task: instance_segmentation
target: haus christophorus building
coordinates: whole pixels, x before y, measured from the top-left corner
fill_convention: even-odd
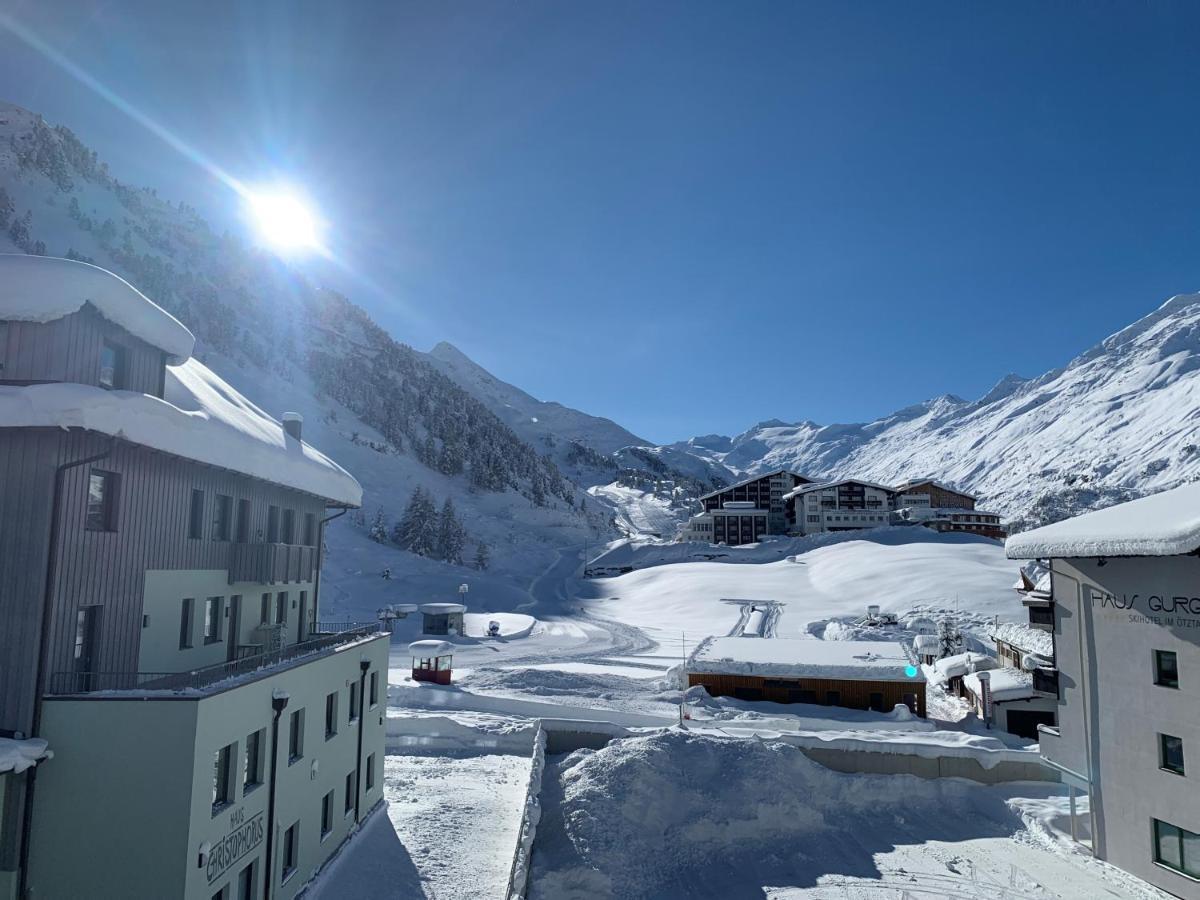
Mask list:
[[[937,531],[975,534],[1002,540],[1005,534],[998,514],[976,509],[976,497],[929,479],[914,480],[894,487],[854,478],[820,482],[786,470],[776,470],[699,497],[703,512],[691,518],[680,534],[680,539],[733,546],[756,542],[768,535],[805,535],[883,527],[890,525],[922,525]]]
[[[388,641],[375,627],[326,626],[320,622],[318,588],[324,523],[361,503],[361,487],[348,473],[302,440],[302,420],[292,413],[274,421],[192,357],[193,339],[185,327],[115,275],[82,262],[0,255],[0,513],[8,526],[0,531],[0,898],[122,897],[238,900],[293,897],[381,800]]]
[[[1011,558],[1047,560],[1050,570],[1049,596],[1040,581],[1031,593],[1051,620],[1057,673],[1057,726],[1039,726],[1040,752],[1071,789],[1089,795],[1090,837],[1094,854],[1179,897],[1200,897],[1200,487],[1193,484],[1017,535],[1007,540],[1006,551]]]

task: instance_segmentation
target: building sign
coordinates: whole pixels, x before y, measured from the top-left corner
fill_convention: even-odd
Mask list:
[[[1200,629],[1200,598],[1181,595],[1139,594],[1113,594],[1095,588],[1091,590],[1092,608],[1124,613],[1129,624],[1152,624],[1167,627]]]
[[[230,818],[231,830],[222,838],[215,843],[208,857],[206,870],[207,880],[210,884],[227,872],[232,866],[260,845],[265,835],[264,813],[261,811],[247,820],[243,809],[234,810]]]

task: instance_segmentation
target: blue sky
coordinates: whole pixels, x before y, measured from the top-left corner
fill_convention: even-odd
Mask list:
[[[330,242],[356,275],[322,271],[401,339],[423,350],[448,339],[495,374],[535,394],[615,419],[649,440],[667,441],[710,432],[735,433],[763,419],[858,422],[945,392],[976,398],[1007,372],[1040,375],[1178,293],[1200,289],[1200,90],[1194,49],[1200,36],[1200,3],[560,3],[63,3],[18,1],[8,11],[141,110],[245,181],[282,176],[306,188],[330,223]],[[126,179],[194,203],[214,219],[236,223],[236,201],[227,189],[7,34],[0,33],[0,83],[4,97],[70,126]]]

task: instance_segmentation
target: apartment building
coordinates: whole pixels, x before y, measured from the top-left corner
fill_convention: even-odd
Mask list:
[[[83,262],[0,255],[0,516],[17,527],[0,529],[0,742],[21,749],[23,762],[0,775],[0,898],[67,897],[250,900],[294,897],[381,798],[388,642],[376,627],[321,623],[318,586],[325,522],[362,502],[360,486],[347,472],[303,441],[300,415],[273,420],[192,357],[193,339],[185,327],[117,276]]]
[[[907,481],[893,489],[894,520],[898,524],[919,524],[942,533],[953,532],[977,534],[999,540],[1007,537],[999,514],[976,508],[977,498],[973,495],[953,488],[931,479]]]
[[[1090,840],[1094,854],[1179,897],[1200,899],[1200,610],[1200,518],[1200,485],[1193,484],[1016,535],[1006,542],[1010,558],[1040,560],[1049,568],[1049,598],[1042,577],[1023,576],[1022,589],[1050,615],[1057,673],[1058,725],[1039,728],[1041,754],[1071,789],[1089,794]]]
[[[844,479],[839,481],[821,484],[809,483],[795,488],[784,495],[785,515],[790,533],[799,535],[880,527],[890,525],[893,491],[886,486],[856,479]]]
[[[703,512],[691,518],[681,531],[680,539],[734,545],[754,542],[769,534],[783,534],[788,531],[784,495],[798,485],[811,483],[808,478],[787,470],[776,470],[712,492],[699,498]]]

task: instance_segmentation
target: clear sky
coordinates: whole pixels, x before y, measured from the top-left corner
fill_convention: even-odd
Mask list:
[[[268,3],[9,0],[5,9],[112,90],[238,177],[255,182],[276,173],[306,188],[330,223],[330,242],[358,276],[328,274],[400,339],[422,349],[447,339],[497,375],[535,394],[615,419],[648,439],[663,442],[711,432],[736,433],[763,419],[859,422],[945,392],[976,398],[1007,372],[1039,375],[1179,293],[1200,288],[1200,2],[578,2]],[[0,95],[74,129],[121,176],[236,225],[235,198],[200,169],[8,34],[0,31]]]

